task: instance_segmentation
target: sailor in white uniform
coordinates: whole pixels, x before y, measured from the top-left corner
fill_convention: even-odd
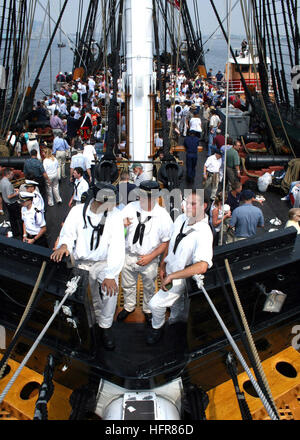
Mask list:
[[[168,249],[163,256],[160,268],[160,277],[162,281],[162,288],[154,295],[149,304],[149,307],[152,313],[152,328],[147,336],[147,342],[149,345],[154,344],[161,338],[165,319],[166,308],[170,306],[171,310],[169,323],[175,322],[186,318],[185,300],[184,295],[186,287],[185,284],[185,279],[191,277],[196,274],[203,274],[212,266],[213,246],[213,237],[211,229],[208,222],[208,217],[205,213],[207,206],[207,201],[202,202],[200,193],[193,191],[186,199],[186,213],[179,216],[174,223],[173,230]]]
[[[83,169],[80,167],[76,167],[73,172],[73,177],[75,178],[74,183],[74,191],[71,198],[69,203],[69,207],[77,205],[82,203],[81,200],[82,194],[88,191],[89,187],[89,185],[83,176]]]
[[[21,216],[23,223],[23,241],[30,244],[34,244],[47,247],[47,240],[45,235],[46,231],[46,224],[44,215],[43,211],[38,210],[34,205],[34,194],[30,192],[22,191],[19,194],[19,202],[22,206],[21,211]]]
[[[87,200],[85,204],[74,206],[69,213],[61,230],[57,248],[51,256],[54,261],[59,262],[64,255],[73,254],[77,267],[89,271],[89,280],[96,321],[96,337],[101,338],[105,348],[114,350],[115,344],[112,329],[113,319],[117,303],[118,287],[118,278],[123,266],[125,257],[125,241],[123,220],[120,211],[115,207],[116,191],[114,185],[98,183],[91,191],[93,197]]]
[[[24,185],[24,190],[33,194],[34,195],[33,202],[34,207],[40,211],[44,211],[45,206],[44,205],[44,200],[38,188],[39,187],[39,183],[33,180],[27,180],[26,178]]]
[[[121,279],[124,298],[124,307],[118,315],[117,320],[122,321],[131,313],[135,310],[136,304],[136,290],[138,275],[141,274],[143,285],[143,309],[147,322],[151,322],[150,308],[148,304],[155,292],[155,281],[157,276],[159,257],[167,247],[170,237],[173,223],[171,218],[166,209],[160,206],[157,202],[159,187],[159,183],[149,180],[141,182],[138,192],[140,196],[140,200],[129,203],[121,212],[124,219],[124,223],[127,227],[126,244],[126,256]]]

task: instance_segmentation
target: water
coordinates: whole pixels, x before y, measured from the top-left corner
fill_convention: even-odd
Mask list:
[[[73,52],[67,44],[65,48],[58,48],[57,46],[58,40],[53,42],[51,51],[52,77],[50,81],[50,57],[48,56],[40,76],[40,82],[37,90],[36,97],[37,101],[44,96],[44,92],[49,93],[51,89],[50,83],[55,84],[55,77],[59,71],[68,72],[72,70],[73,64]],[[225,40],[219,39],[211,40],[205,45],[205,50],[210,49],[205,56],[205,60],[207,69],[212,68],[214,75],[219,70],[224,72],[227,59],[227,45]],[[30,52],[30,59],[29,66],[31,78],[31,86],[39,67],[47,47],[48,41],[45,39],[40,42],[40,47],[38,47],[38,41],[34,39],[31,43]],[[241,38],[232,40],[232,47],[236,48],[240,48]],[[205,41],[205,36],[202,40]]]
[[[59,40],[58,38],[53,41],[51,52],[51,57],[52,75],[50,75],[50,55],[49,53],[40,76],[40,81],[36,93],[36,100],[40,99],[46,94],[50,94],[52,84],[52,89],[55,82],[55,78],[59,71],[66,72],[71,72],[73,65],[73,58],[74,54],[70,47],[68,41],[63,41],[66,43],[66,47],[58,49],[57,44]],[[219,38],[216,39],[212,38],[206,42],[206,38],[204,35],[203,37],[205,56],[205,62],[207,70],[212,69],[215,75],[220,69],[224,74],[227,58],[227,44],[225,39]],[[46,51],[49,40],[47,38],[40,40],[31,40],[29,55],[28,68],[30,79],[30,85],[32,85],[40,66],[41,62]],[[233,49],[239,49],[241,44],[242,38],[240,37],[233,37],[231,40],[231,45]],[[290,82],[290,78],[288,78],[288,82]]]

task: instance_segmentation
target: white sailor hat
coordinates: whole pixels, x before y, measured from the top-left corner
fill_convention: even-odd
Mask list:
[[[33,180],[25,180],[25,182],[24,186],[38,186],[39,184],[39,183]]]
[[[34,194],[26,191],[21,191],[19,194],[19,200],[20,202],[24,202],[30,200],[32,200],[34,198]]]

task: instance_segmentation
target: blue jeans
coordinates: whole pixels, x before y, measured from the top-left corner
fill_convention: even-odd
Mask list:
[[[217,128],[213,128],[211,131],[211,129],[209,130],[208,141],[208,156],[214,154],[215,150],[215,148],[213,144],[213,141],[216,135],[216,132]],[[214,132],[211,132],[212,131]]]

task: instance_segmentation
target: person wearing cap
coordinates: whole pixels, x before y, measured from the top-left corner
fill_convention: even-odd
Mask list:
[[[245,203],[242,204],[233,211],[229,226],[231,228],[235,228],[234,233],[234,241],[250,238],[255,236],[257,232],[257,227],[264,227],[264,218],[261,209],[253,205],[252,203],[255,199],[255,194],[250,190],[243,190],[241,193],[241,198],[239,199]]]
[[[27,191],[19,192],[19,202],[22,206],[21,211],[21,215],[23,223],[23,241],[30,244],[35,244],[41,246],[48,247],[46,236],[46,224],[43,212],[37,209],[33,204],[34,194]]]
[[[74,191],[71,198],[69,202],[69,207],[77,205],[82,203],[81,200],[82,194],[88,191],[89,187],[89,185],[83,176],[83,169],[80,167],[76,167],[73,172],[74,182]]]
[[[152,313],[152,325],[146,339],[147,344],[151,345],[157,343],[162,336],[165,319],[166,310],[169,306],[171,310],[169,320],[169,324],[182,320],[186,320],[188,313],[188,303],[185,297],[186,286],[185,279],[197,274],[203,274],[212,266],[213,246],[213,237],[211,229],[208,222],[208,217],[205,213],[209,201],[202,198],[203,191],[192,190],[186,200],[186,204],[185,213],[178,216],[174,223],[170,241],[163,255],[160,266],[161,289],[153,296],[149,303],[149,307]]]
[[[84,147],[80,142],[77,147],[77,154],[73,155],[71,159],[70,168],[70,180],[72,183],[73,179],[73,173],[75,168],[79,167],[83,169],[84,173],[84,177],[90,184],[92,181],[91,168],[91,164],[88,158],[85,156],[83,154]]]
[[[143,285],[143,311],[148,322],[151,318],[150,311],[148,304],[155,291],[155,282],[157,275],[159,257],[165,250],[169,241],[173,224],[171,218],[166,209],[157,204],[159,192],[159,184],[151,180],[141,182],[138,193],[140,196],[140,200],[129,203],[121,212],[124,219],[124,223],[127,228],[126,243],[126,256],[121,279],[124,298],[124,307],[118,315],[117,319],[121,321],[134,311],[136,306],[136,290],[138,275],[141,274]]]
[[[216,131],[216,135],[213,141],[213,146],[219,150],[221,149],[221,148],[225,143],[225,137],[226,136],[222,135],[221,129],[218,128]]]
[[[133,173],[134,173],[136,177],[134,181],[134,183],[138,188],[142,182],[148,179],[146,175],[143,171],[143,167],[141,163],[134,163],[132,167]]]
[[[44,201],[38,189],[39,187],[39,183],[33,180],[26,179],[24,185],[24,190],[33,194],[33,204],[35,208],[41,211],[44,211],[44,205],[45,207]]]
[[[64,256],[73,255],[76,266],[89,272],[89,280],[96,322],[95,328],[97,340],[101,339],[105,348],[114,349],[115,345],[112,328],[113,320],[117,302],[118,288],[118,278],[123,266],[125,257],[125,240],[123,219],[120,212],[116,207],[116,188],[109,184],[98,183],[93,189],[91,197],[83,204],[74,206],[69,213],[60,232],[57,248],[50,257],[54,262],[60,262]]]

